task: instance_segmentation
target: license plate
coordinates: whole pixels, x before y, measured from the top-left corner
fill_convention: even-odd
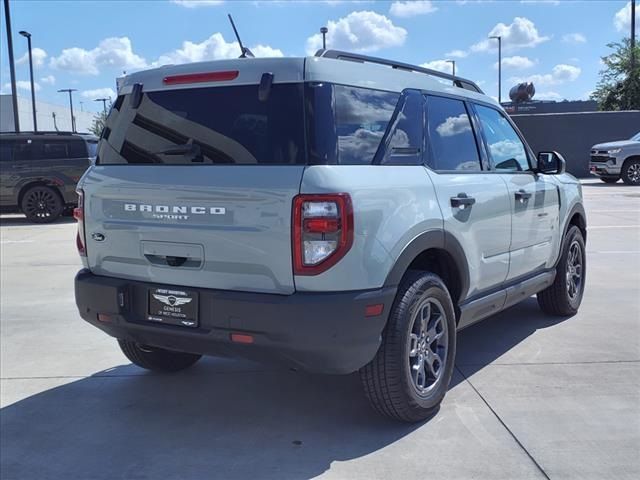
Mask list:
[[[155,288],[149,290],[148,312],[147,321],[193,328],[198,328],[198,293],[182,290],[163,288]]]

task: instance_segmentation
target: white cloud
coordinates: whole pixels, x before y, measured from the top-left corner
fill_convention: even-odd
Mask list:
[[[145,59],[134,53],[131,42],[128,37],[111,37],[103,40],[96,47],[91,50],[75,47],[64,49],[60,55],[51,59],[50,66],[57,69],[64,70],[74,73],[98,75],[101,67],[115,68],[120,69],[141,69],[147,66]]]
[[[30,81],[24,80],[20,80],[16,81],[16,88],[20,90],[24,90],[30,92],[31,90],[31,85]],[[9,91],[11,91],[11,84],[9,83],[5,83],[4,86],[4,90]],[[34,82],[34,89],[36,92],[40,90],[41,89],[40,85],[36,82]]]
[[[630,35],[631,19],[631,2],[628,2],[625,6],[616,13],[613,20],[616,30],[620,32],[624,32]],[[640,8],[636,8],[636,25],[640,24]]]
[[[328,47],[336,49],[344,49],[359,52],[370,52],[383,48],[403,45],[407,35],[406,29],[394,25],[386,16],[370,11],[355,11],[336,21],[330,20],[327,25],[328,29],[327,40]],[[322,34],[317,33],[307,39],[306,49],[308,54],[312,54],[322,47]]]
[[[509,57],[502,58],[502,64],[503,68],[521,69],[525,69],[533,67],[537,62],[530,59],[526,57],[520,56],[513,56]],[[496,61],[493,67],[497,69],[498,65]]]
[[[466,51],[458,49],[445,53],[445,56],[455,58],[464,58],[468,56],[470,54]]]
[[[47,56],[47,52],[40,48],[36,47],[32,49],[32,58],[34,66],[38,67],[43,65],[45,60]],[[16,59],[16,64],[28,64],[29,59],[27,51],[26,53],[17,60]]]
[[[535,100],[547,100],[560,101],[564,99],[564,97],[558,93],[553,91],[547,91],[543,92],[536,92],[535,96]]]
[[[412,17],[416,15],[427,14],[437,11],[437,8],[432,1],[424,0],[413,0],[409,1],[394,1],[391,5],[389,10],[390,14],[399,17]]]
[[[587,41],[586,36],[580,33],[569,33],[562,36],[562,41],[566,43],[577,44],[586,43]]]
[[[115,91],[111,88],[105,87],[107,88],[101,88],[83,91],[81,94],[82,97],[93,100],[97,98],[109,98],[115,99],[116,95]]]
[[[424,63],[420,65],[421,67],[439,71],[444,73],[451,74],[452,72],[452,64],[444,60],[436,60]],[[456,69],[456,74],[459,74],[459,69]]]
[[[152,64],[155,66],[170,64],[178,64],[220,59],[238,58],[240,54],[240,48],[237,42],[226,42],[221,33],[215,33],[200,43],[188,41],[184,41],[181,48],[175,50],[162,55]],[[249,48],[257,57],[280,57],[285,56],[281,50],[269,46],[261,45],[257,45]]]
[[[188,8],[195,8],[205,6],[217,6],[223,4],[223,0],[171,0],[171,3],[182,6]]]
[[[581,75],[581,69],[575,66],[564,64],[560,64],[553,67],[551,73],[545,74],[537,74],[529,76],[525,78],[519,77],[513,77],[508,80],[513,83],[532,82],[538,86],[560,85],[561,84],[574,81]]]
[[[39,78],[42,83],[51,85],[55,84],[56,79],[55,78],[53,75],[48,75],[44,77]]]
[[[540,35],[534,23],[529,19],[522,17],[515,17],[513,21],[510,25],[499,23],[489,32],[488,36],[502,36],[502,47],[504,51],[512,51],[521,48],[529,48],[534,47],[543,42],[547,41],[550,37]],[[498,43],[495,39],[487,38],[471,46],[473,52],[492,51],[497,49]]]

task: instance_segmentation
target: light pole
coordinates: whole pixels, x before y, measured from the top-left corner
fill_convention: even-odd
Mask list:
[[[635,55],[636,33],[636,19],[635,21],[636,0],[631,0],[631,35],[630,39],[631,53],[631,69],[632,75],[635,70],[635,66],[636,60]]]
[[[12,102],[14,118],[14,128],[16,133],[20,132],[18,107],[17,100],[16,80],[15,75],[15,66],[13,52],[12,33],[11,26],[10,13],[9,0],[4,0],[5,19],[6,23],[7,44],[9,61],[12,96]]]
[[[103,104],[103,111],[106,118],[107,111],[106,106],[106,101],[111,99],[110,98],[98,98],[93,100],[97,102],[101,101]]]
[[[71,125],[72,132],[76,132],[74,115],[73,112],[73,107],[72,92],[77,91],[77,89],[61,89],[57,92],[62,93],[67,92],[69,96],[70,109]]]
[[[32,101],[33,129],[37,133],[37,127],[36,106],[35,99],[34,76],[32,56],[32,51],[31,34],[28,32],[23,30],[18,33],[27,39],[28,45],[28,51],[30,74],[31,93]]]
[[[324,51],[326,48],[326,35],[328,32],[328,28],[326,27],[321,27],[320,31],[322,35],[323,49]]]
[[[456,61],[454,60],[445,60],[445,62],[453,64],[452,65],[452,75],[454,78],[453,82],[455,86],[456,65]]]
[[[498,58],[499,56],[498,65],[498,100],[500,104],[501,102],[501,36],[491,36],[488,38],[493,39],[497,39],[498,41]]]

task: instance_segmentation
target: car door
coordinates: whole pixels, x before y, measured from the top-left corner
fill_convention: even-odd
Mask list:
[[[505,181],[509,192],[512,214],[512,223],[510,249],[510,264],[507,282],[551,267],[558,240],[560,198],[558,187],[549,177],[534,172],[531,167],[531,154],[521,137],[508,118],[497,109],[484,105],[474,104],[492,169]]]
[[[434,185],[444,222],[444,229],[450,236],[448,241],[455,241],[462,247],[469,267],[469,288],[467,298],[476,296],[502,285],[507,276],[509,264],[509,250],[511,235],[511,205],[506,184],[501,177],[487,172],[486,157],[474,128],[468,107],[462,99],[428,95],[427,100],[427,162],[429,174]]]

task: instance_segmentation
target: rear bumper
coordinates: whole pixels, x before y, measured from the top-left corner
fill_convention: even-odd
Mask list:
[[[173,350],[217,356],[243,357],[260,361],[274,361],[308,371],[322,373],[351,373],[368,363],[377,352],[384,326],[395,295],[395,288],[350,292],[320,293],[295,293],[291,295],[281,295],[187,288],[199,293],[199,328],[194,329],[146,322],[148,289],[165,286],[95,275],[83,268],[76,276],[75,283],[76,304],[83,319],[114,337]],[[230,338],[231,333],[243,333],[253,335],[253,344],[234,344]],[[374,316],[365,316],[366,305],[385,304],[382,314]],[[108,315],[110,321],[98,321],[98,314]]]

